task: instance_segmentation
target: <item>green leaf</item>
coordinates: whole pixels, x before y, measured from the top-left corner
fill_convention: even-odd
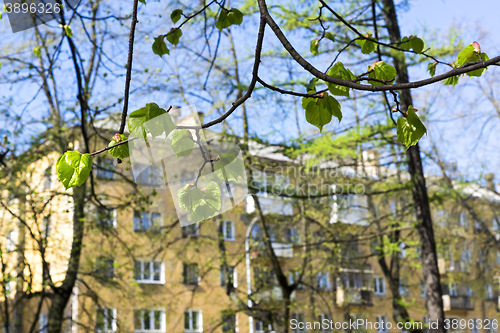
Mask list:
[[[344,80],[351,80],[356,79],[354,75],[350,70],[345,68],[341,62],[337,62],[328,70],[327,75],[336,78]],[[349,97],[349,92],[350,88],[345,86],[337,85],[332,83],[326,82],[329,90],[332,95]]]
[[[197,222],[205,220],[217,215],[221,208],[221,192],[218,184],[214,182],[210,182],[205,188],[200,190],[192,184],[188,183],[185,186],[178,190],[177,194],[179,198],[179,204],[181,208],[191,213],[191,219],[193,222]]]
[[[330,32],[326,32],[325,34],[325,38],[326,38],[334,42],[335,40],[335,39],[334,35]]]
[[[316,38],[312,40],[310,44],[310,50],[313,55],[318,55],[319,51],[319,40],[320,39]]]
[[[36,57],[40,57],[41,55],[41,48],[38,46],[34,48],[33,51],[33,52]]]
[[[133,136],[142,138],[146,140],[148,130],[154,138],[164,133],[164,131],[167,137],[176,127],[169,114],[155,103],[149,103],[144,107],[129,114],[128,127],[129,131]],[[156,118],[156,121],[151,122],[146,126],[143,124]]]
[[[140,0],[138,1],[144,4],[146,4],[146,1],[144,0]]]
[[[458,54],[456,62],[456,66],[457,68],[462,66],[463,65],[468,62],[473,61],[474,55],[477,55],[472,44],[472,43],[468,45]]]
[[[164,35],[160,35],[160,36],[154,38],[154,42],[152,46],[152,48],[153,52],[161,57],[165,54],[169,55],[169,50],[164,40],[165,36]]]
[[[180,28],[174,29],[176,28],[172,28],[170,32],[166,35],[168,41],[172,44],[176,46],[179,42],[179,40],[182,35],[182,31]]]
[[[244,164],[242,160],[237,157],[237,155],[230,153],[224,153],[220,155],[220,160],[215,165],[215,172],[219,179],[226,181],[237,181],[238,177],[242,177],[243,179],[244,173]]]
[[[435,75],[436,68],[437,66],[437,62],[433,62],[428,64],[427,69],[432,77]]]
[[[424,48],[424,41],[416,36],[410,35],[412,36],[407,37],[403,37],[400,46],[400,48],[407,50],[413,49],[412,50],[416,53],[422,53],[422,52]]]
[[[392,66],[387,64],[383,61],[377,61],[369,67],[369,72],[368,77],[373,78],[385,81],[392,81],[387,83],[391,84],[397,75],[396,69]],[[373,85],[381,85],[384,83],[373,81],[367,81]]]
[[[239,25],[242,23],[243,19],[243,13],[237,9],[236,8],[232,8],[232,9],[228,11],[224,9],[221,9],[221,11],[217,19],[215,24],[216,28],[220,30],[220,31],[225,28],[227,28],[232,25]]]
[[[68,37],[72,37],[73,33],[71,27],[69,25],[65,25],[64,27],[65,33]]]
[[[180,130],[176,130],[172,135],[171,142],[171,146],[177,158],[183,156],[189,156],[194,148],[194,142],[191,133],[185,129]]]
[[[479,77],[487,70],[487,66],[486,68],[483,68],[479,69],[469,72],[465,73],[470,77]],[[481,60],[484,61],[490,60],[487,54],[485,53],[481,53]],[[476,54],[475,54],[471,61],[479,61],[479,56]]]
[[[424,125],[416,114],[411,106],[409,106],[408,111],[406,117],[400,117],[397,122],[397,127],[398,141],[405,145],[407,149],[412,146],[417,144],[421,137],[426,133],[426,129]]]
[[[443,81],[444,85],[449,85],[456,86],[454,85],[458,84],[459,80],[459,76],[453,76],[448,78]]]
[[[109,151],[110,155],[116,158],[123,159],[124,159],[130,156],[129,150],[128,143],[126,143],[110,149]],[[125,135],[121,134],[116,134],[112,139],[108,145],[108,147],[114,146],[115,145],[120,142],[128,140],[128,139]]]
[[[338,117],[340,123],[342,118],[341,107],[337,100],[326,93],[322,93],[322,97],[318,98],[311,98],[307,97],[303,98],[302,105],[306,112],[305,115],[308,122],[313,125],[319,128],[320,131],[322,131],[323,126],[331,122],[332,116]],[[310,91],[307,93],[311,94],[315,93],[315,91]]]
[[[56,164],[56,168],[58,177],[64,186],[66,190],[69,188],[82,185],[88,178],[92,168],[92,157],[88,154],[83,154],[77,151],[69,151],[60,156]]]
[[[177,9],[173,11],[172,12],[170,16],[173,23],[175,23],[180,20],[181,16],[183,12],[181,9]]]
[[[359,46],[360,45],[362,53],[364,54],[368,54],[374,52],[376,49],[376,43],[374,43],[374,39],[370,38],[366,38],[368,39],[360,39],[356,40],[356,42]]]

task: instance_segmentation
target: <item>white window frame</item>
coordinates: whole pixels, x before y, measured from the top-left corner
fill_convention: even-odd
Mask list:
[[[133,229],[135,232],[152,231],[160,231],[155,229],[155,226],[153,226],[153,222],[152,215],[155,214],[159,214],[160,223],[157,227],[161,228],[162,226],[163,228],[163,213],[159,211],[152,210],[147,212],[145,212],[134,210],[133,213]],[[135,227],[134,221],[136,212],[140,213],[141,228],[137,229]],[[144,229],[142,224],[142,220],[143,216],[144,213],[148,215],[149,226],[151,226],[147,229]]]
[[[233,269],[232,275],[233,281],[233,287],[237,289],[238,283],[237,269],[236,266],[227,266],[228,270],[228,275],[229,273],[229,269]],[[226,286],[229,281],[224,281],[223,271],[223,266],[221,266],[220,274],[221,282],[221,286]],[[224,282],[224,285],[223,283]]]
[[[189,328],[184,327],[184,332],[187,333],[198,333],[203,332],[203,315],[202,310],[196,309],[189,309],[184,311],[184,316],[189,315]],[[198,314],[198,318],[199,328],[193,328],[193,314],[196,312]],[[185,323],[185,318],[184,321]]]
[[[164,284],[165,282],[165,266],[163,261],[148,260],[142,259],[138,259],[134,261],[134,275],[136,275],[135,268],[135,264],[136,262],[140,262],[140,278],[135,280],[135,276],[134,276],[134,280],[138,283],[145,284]],[[156,263],[160,263],[160,281],[155,280],[153,279],[154,275],[154,264]],[[146,264],[146,263],[150,265],[149,266],[150,279],[144,279],[144,272]]]
[[[197,263],[191,262],[184,262],[183,265],[182,277],[182,281],[184,285],[199,285],[201,281],[201,277],[199,274],[199,266]],[[186,265],[191,266],[195,266],[196,264],[197,270],[197,274],[196,279],[197,277],[197,282],[195,283],[186,283]]]
[[[15,251],[16,247],[15,241],[14,239],[16,235],[16,233],[13,229],[6,234],[6,250],[9,252]]]
[[[155,332],[162,333],[166,332],[166,317],[165,310],[163,309],[158,308],[154,308],[152,309],[134,309],[134,317],[135,315],[135,311],[140,311],[140,313],[141,329],[136,329],[134,325],[134,332]],[[149,316],[150,322],[150,327],[154,327],[154,312],[160,312],[161,314],[160,319],[161,317],[161,327],[158,331],[158,329],[150,329],[148,330],[144,329],[143,312],[144,312],[146,311],[150,312]],[[134,320],[135,322],[135,317]]]
[[[196,237],[198,237],[200,234],[200,222],[196,222],[198,223],[195,223],[184,226],[181,227],[181,233],[183,238]],[[188,232],[194,225],[195,232],[194,234],[188,233]],[[186,229],[186,233],[185,231]]]
[[[458,296],[458,287],[456,283],[449,283],[448,288],[449,296]]]
[[[307,331],[306,326],[307,322],[305,317],[305,313],[301,312],[299,313],[292,313],[292,319],[295,319],[297,324],[301,323],[304,325],[302,329],[297,328],[292,330],[293,333],[306,333]]]
[[[264,328],[265,324],[262,320],[256,320],[255,323],[255,333],[264,333],[266,332]],[[270,332],[276,332],[273,329],[272,325],[270,322],[268,325],[267,331]],[[257,329],[261,327],[257,327],[258,324],[256,323],[260,323],[260,326],[263,328],[261,329]]]
[[[329,272],[320,272],[316,273],[316,280],[318,289],[322,290],[323,291],[331,291],[331,287],[330,276]]]
[[[233,313],[235,324],[234,331],[225,331],[229,333],[239,332],[239,322],[238,313]],[[224,332],[223,328],[222,327],[222,332]]]
[[[377,276],[375,277],[374,278],[374,294],[382,296],[382,295],[386,295],[386,287],[385,278],[383,277]]]
[[[117,210],[116,208],[112,208],[114,209],[106,210],[111,213],[111,220],[109,226],[110,227],[116,228],[117,226]],[[97,213],[97,217],[99,220],[99,224],[100,226],[104,226],[104,224],[100,217],[101,211],[98,210]]]
[[[96,331],[99,332],[116,332],[117,328],[116,322],[117,316],[117,309],[115,308],[108,308],[104,307],[102,308],[100,307],[96,309]],[[108,320],[109,313],[111,309],[111,313],[112,319],[111,326],[113,327],[109,328],[105,327],[105,330],[97,329],[97,311],[100,311],[98,310],[103,310],[104,316],[104,324],[106,327]]]
[[[224,240],[229,241],[235,241],[235,225],[234,221],[229,221],[223,221],[223,225],[222,228]],[[228,227],[227,229],[228,224],[231,224],[232,228],[229,229],[232,230],[232,235],[228,235],[227,230],[228,232]]]
[[[380,325],[378,330],[376,331],[379,333],[385,333],[389,332],[388,328],[387,327],[388,317],[385,315],[377,315],[376,318],[376,322],[380,323],[378,324]]]

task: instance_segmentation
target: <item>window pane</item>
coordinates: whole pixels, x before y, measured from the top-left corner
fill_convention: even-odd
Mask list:
[[[141,215],[139,211],[134,210],[133,225],[134,232],[135,231],[141,230]]]
[[[200,314],[199,311],[192,311],[192,319],[193,323],[192,328],[194,330],[198,330],[200,328],[199,325],[199,318],[198,318]]]
[[[161,279],[161,266],[162,266],[161,262],[155,262],[154,265],[154,273],[153,280],[156,281],[160,281]]]
[[[151,328],[151,320],[150,311],[148,310],[143,312],[143,318],[144,330],[150,330]]]
[[[159,213],[152,213],[151,216],[151,223],[153,228],[158,229],[161,227],[161,214]]]
[[[142,230],[150,230],[150,227],[149,214],[145,212],[142,212],[141,217],[142,226]]]
[[[190,324],[190,313],[189,311],[185,311],[184,316],[185,314],[185,330],[189,330],[191,329]]]
[[[96,314],[96,330],[105,330],[105,316],[104,309],[97,309]]]
[[[141,280],[141,262],[136,260],[135,262],[134,260],[134,278],[136,281]]]
[[[161,311],[154,311],[154,322],[155,324],[154,329],[156,330],[160,330],[161,328]]]
[[[141,310],[134,310],[134,330],[142,330],[141,323]]]
[[[113,310],[108,308],[107,310],[106,317],[107,325],[106,329],[108,330],[112,330],[113,328]]]
[[[151,262],[144,262],[143,279],[146,280],[150,280],[151,278]]]

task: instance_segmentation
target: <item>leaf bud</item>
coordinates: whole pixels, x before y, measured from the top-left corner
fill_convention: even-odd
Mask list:
[[[475,52],[478,54],[482,53],[481,52],[481,49],[479,43],[475,41],[472,44]]]

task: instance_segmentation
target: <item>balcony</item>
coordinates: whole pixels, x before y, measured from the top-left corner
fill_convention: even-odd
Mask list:
[[[373,290],[345,289],[338,289],[336,297],[338,306],[350,305],[353,306],[373,306]]]
[[[293,258],[293,244],[282,243],[272,242],[271,244],[275,254],[278,258]],[[260,242],[257,247],[256,251],[252,251],[252,258],[267,256],[267,253],[264,242]]]
[[[443,303],[444,311],[459,310],[474,310],[474,302],[471,297],[467,296],[459,296],[443,295]]]

